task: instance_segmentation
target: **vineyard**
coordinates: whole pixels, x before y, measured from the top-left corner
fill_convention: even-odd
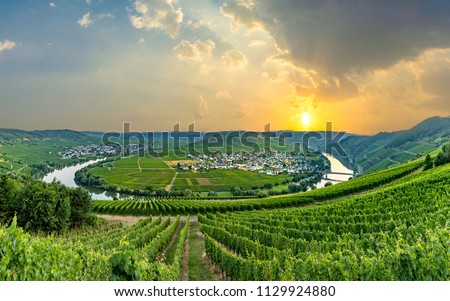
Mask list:
[[[450,170],[449,166],[422,173],[411,181],[357,196],[347,197],[331,203],[294,209],[198,215],[202,230],[206,236],[206,251],[214,261],[232,280],[450,280]]]
[[[147,218],[130,227],[112,227],[74,236],[41,238],[24,233],[22,229],[16,227],[15,220],[9,228],[0,229],[0,254],[2,255],[0,263],[0,280],[180,280],[183,254],[189,225],[189,217],[182,223],[179,215],[175,218],[160,218]],[[178,237],[171,265],[164,264],[161,255],[173,237]]]
[[[0,227],[0,280],[185,280],[186,261],[195,251],[200,259],[206,252],[208,263],[198,262],[208,268],[214,267],[222,273],[219,279],[238,280],[450,280],[450,164],[422,171],[423,160],[418,160],[383,171],[356,178],[344,183],[295,195],[257,199],[227,200],[133,199],[118,201],[94,201],[94,212],[106,214],[147,216],[132,226],[110,225],[90,230],[74,231],[57,236],[25,233],[14,221],[9,227]],[[192,236],[202,241],[194,248],[187,247]]]

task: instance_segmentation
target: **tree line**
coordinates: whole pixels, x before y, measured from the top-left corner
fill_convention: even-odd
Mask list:
[[[0,224],[9,224],[16,215],[18,225],[28,231],[39,232],[63,232],[71,228],[79,228],[86,224],[90,224],[94,223],[95,219],[91,213],[92,203],[91,197],[87,191],[81,188],[69,188],[58,182],[46,183],[38,180],[28,179],[24,183],[4,175],[0,177]]]

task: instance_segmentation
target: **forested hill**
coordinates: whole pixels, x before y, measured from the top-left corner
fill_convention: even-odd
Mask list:
[[[378,170],[400,163],[407,161],[434,149],[447,142],[450,141],[450,117],[432,117],[427,119],[408,130],[387,133],[383,132],[372,136],[348,136],[341,141],[341,145],[347,152],[351,158],[359,167],[360,171],[369,172]]]

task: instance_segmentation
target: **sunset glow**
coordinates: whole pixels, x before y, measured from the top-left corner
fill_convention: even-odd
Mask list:
[[[302,121],[303,125],[308,126],[310,123],[310,117],[309,113],[306,112],[302,114]]]
[[[0,5],[0,85],[1,97],[0,126],[27,129],[68,128],[80,130],[116,130],[122,127],[123,122],[130,122],[135,130],[168,130],[179,123],[183,129],[194,122],[196,129],[205,131],[241,129],[262,130],[265,124],[271,123],[273,129],[297,129],[301,126],[323,130],[326,122],[332,121],[335,129],[358,133],[373,133],[405,129],[430,116],[450,114],[449,87],[450,69],[449,6],[423,1],[423,5],[418,7],[399,1],[394,5],[379,2],[346,0],[336,5],[329,1],[292,1],[240,0],[210,1],[134,0],[123,2],[93,0],[73,2],[2,1]],[[300,116],[300,120],[292,120],[292,116]],[[392,18],[393,14],[405,18]]]

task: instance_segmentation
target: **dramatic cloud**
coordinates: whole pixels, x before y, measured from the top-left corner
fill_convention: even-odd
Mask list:
[[[247,65],[248,61],[245,55],[241,52],[238,50],[234,49],[228,51],[224,53],[220,60],[221,63],[227,71],[231,71],[240,70],[244,69]]]
[[[209,117],[208,105],[207,102],[202,95],[198,95],[195,99],[194,106],[194,116],[197,118],[201,119]]]
[[[263,20],[256,11],[256,7],[254,1],[250,0],[235,0],[233,1],[226,1],[220,6],[220,10],[223,15],[231,19],[231,24],[233,29],[236,29],[241,26],[244,26],[250,29],[263,29],[265,25]]]
[[[173,50],[181,61],[197,60],[201,60],[206,56],[211,56],[212,52],[215,48],[215,44],[212,40],[208,40],[202,41],[204,40],[198,40],[192,43],[183,39],[180,44],[176,46]]]
[[[10,50],[14,48],[16,45],[16,43],[12,41],[6,40],[4,42],[0,41],[0,53],[6,50]]]
[[[82,18],[78,20],[78,24],[83,27],[86,28],[91,24],[92,20],[90,18],[90,14],[89,12],[87,13],[86,14],[82,16]]]
[[[175,8],[172,0],[139,0],[134,2],[134,8],[137,14],[130,17],[131,24],[137,29],[158,29],[166,31],[170,37],[174,38],[178,35],[181,24],[183,20],[183,13],[181,8]]]
[[[125,1],[79,0],[77,5],[62,5],[68,1],[49,0],[41,4],[48,14],[59,12],[42,25],[42,14],[37,14],[35,1],[0,1],[0,26],[9,33],[0,37],[0,87],[3,106],[0,112],[0,127],[57,128],[97,129],[106,130],[121,126],[120,120],[132,121],[138,129],[167,130],[175,123],[189,124],[195,121],[200,130],[252,129],[261,131],[264,123],[271,122],[274,129],[304,130],[301,117],[307,111],[311,118],[310,130],[323,130],[326,121],[332,121],[334,129],[362,133],[405,129],[429,116],[450,114],[450,0],[375,1],[353,0],[231,0],[194,1],[178,0],[131,0]],[[176,109],[167,111],[167,103]],[[59,113],[49,115],[49,109]],[[80,114],[87,117],[80,121]]]
[[[339,75],[361,70],[365,71],[389,67],[402,60],[412,60],[427,49],[450,47],[450,37],[448,33],[450,26],[450,2],[446,0],[424,1],[391,1],[387,0],[373,1],[345,0],[339,2],[324,0],[305,1],[289,0],[279,1],[261,0],[257,2],[262,11],[266,12],[275,21],[271,26],[271,31],[279,47],[290,51],[286,56],[293,61],[296,65],[333,75]]]
[[[447,82],[450,77],[450,48],[445,50],[437,49],[430,50],[424,53],[415,60],[410,62],[403,61],[385,70],[380,70],[372,72],[359,80],[359,84],[364,88],[361,94],[365,99],[376,99],[378,103],[383,99],[391,105],[408,107],[413,108],[420,108],[424,110],[432,108],[442,110],[445,112],[450,112],[450,87]]]

